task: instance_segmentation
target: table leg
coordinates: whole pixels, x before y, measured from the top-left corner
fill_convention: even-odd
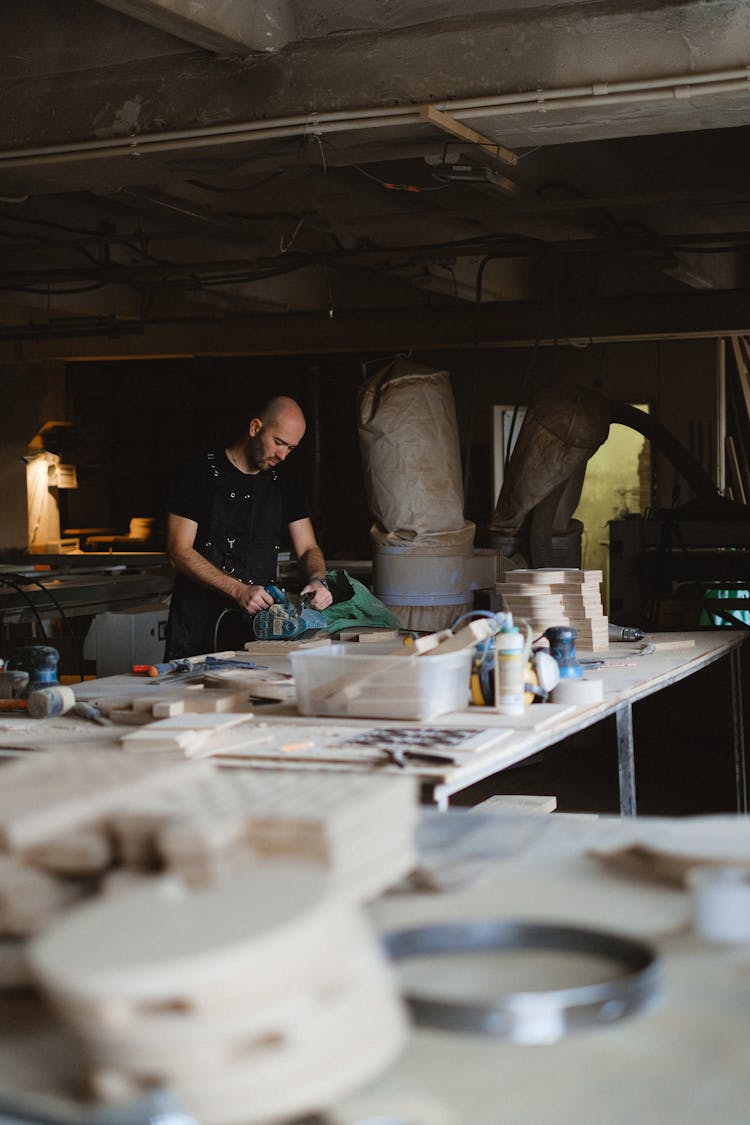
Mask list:
[[[730,654],[730,672],[732,705],[733,739],[737,802],[737,813],[746,815],[748,811],[748,799],[744,734],[741,671],[741,647],[736,647]]]
[[[633,728],[632,715],[632,704],[623,701],[617,708],[615,713],[616,723],[620,804],[620,812],[622,816],[636,816],[636,801]]]

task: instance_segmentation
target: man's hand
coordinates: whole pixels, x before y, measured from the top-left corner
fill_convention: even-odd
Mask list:
[[[300,592],[300,596],[311,594],[310,605],[317,610],[321,611],[329,606],[333,602],[333,597],[327,586],[319,579],[312,579]]]
[[[271,606],[275,602],[273,598],[263,586],[245,584],[237,581],[237,588],[233,596],[238,605],[246,612],[252,615]]]

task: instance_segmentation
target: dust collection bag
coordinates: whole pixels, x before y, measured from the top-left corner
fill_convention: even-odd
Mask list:
[[[581,387],[542,387],[535,394],[527,410],[509,463],[491,522],[491,531],[517,532],[528,513],[554,490],[580,470],[581,485],[586,463],[608,436],[610,420],[610,408],[606,399],[597,392]],[[571,515],[579,500],[576,495],[570,510]]]
[[[446,627],[471,605],[472,598],[463,560],[472,557],[475,525],[464,519],[462,475],[457,419],[449,374],[401,358],[380,369],[361,389],[359,401],[359,432],[365,482],[372,519],[371,536],[373,544],[373,589],[406,629],[427,630]]]
[[[457,421],[449,374],[399,358],[380,370],[364,385],[359,397],[359,435],[369,507],[377,531],[394,543],[421,540],[424,547],[432,535],[464,529],[462,473]]]

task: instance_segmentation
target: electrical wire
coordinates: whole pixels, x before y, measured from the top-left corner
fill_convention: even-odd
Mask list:
[[[76,638],[71,626],[70,622],[59,601],[49,588],[40,580],[19,573],[11,572],[11,577],[26,585],[37,585],[49,599],[59,614],[64,630],[70,640],[75,642]],[[81,659],[79,662],[79,677],[82,683],[85,678]]]
[[[114,278],[110,281],[105,281],[94,283],[89,285],[72,288],[53,289],[47,287],[41,288],[37,288],[30,286],[0,286],[7,291],[14,292],[22,292],[32,294],[37,294],[46,296],[51,295],[64,295],[77,294],[91,292],[98,290],[108,285],[121,283]]]
[[[25,585],[35,585],[39,587],[51,601],[58,613],[66,630],[70,633],[70,627],[69,622],[60,603],[55,596],[41,580],[31,578],[26,575],[19,573],[11,572],[10,577],[14,580]]]
[[[359,165],[354,164],[351,167],[364,176],[388,190],[409,193],[418,194],[444,190],[449,187],[453,186],[453,182],[443,183],[436,186],[430,186],[426,187],[418,185],[388,181],[381,178],[367,171]]]
[[[286,273],[323,265],[338,266],[377,256],[385,258],[378,266],[382,271],[403,264],[410,254],[423,254],[435,251],[457,251],[470,248],[493,247],[487,254],[493,258],[547,256],[551,254],[588,254],[640,253],[657,249],[671,249],[684,252],[705,253],[730,253],[750,245],[750,238],[745,231],[740,242],[736,234],[717,240],[714,235],[708,245],[701,239],[643,238],[627,244],[611,240],[601,243],[589,240],[578,240],[549,244],[538,238],[501,231],[466,238],[426,243],[411,243],[399,246],[373,246],[316,253],[298,251],[292,255],[287,248],[280,256],[269,259],[259,259],[253,268],[230,268],[240,263],[228,262],[220,273],[222,262],[169,264],[175,272],[172,277],[130,278],[130,271],[139,267],[119,266],[116,270],[102,265],[101,273],[111,269],[114,276],[95,282],[99,286],[116,283],[125,283],[165,287],[191,287],[198,283],[205,287],[270,279]],[[3,281],[0,273],[0,289],[11,291],[30,291],[35,282],[28,275],[25,281]],[[87,276],[80,271],[70,270],[70,281]],[[59,292],[74,292],[70,289]]]
[[[4,575],[0,575],[0,583],[12,587],[27,603],[33,614],[39,629],[42,638],[45,642],[49,640],[41,618],[34,603],[31,598],[20,586],[13,582]]]
[[[15,215],[4,212],[0,212],[0,219],[12,221],[22,224],[26,224],[32,226],[39,226],[59,230],[67,233],[80,234],[86,235],[93,238],[100,238],[97,232],[89,229],[73,227],[53,221],[19,215]]]
[[[201,189],[207,191],[220,194],[233,194],[250,192],[262,187],[283,174],[283,170],[277,170],[252,184],[239,187],[225,187],[212,185],[205,181],[197,179],[191,179],[187,180],[188,183]]]
[[[228,614],[233,614],[240,615],[241,618],[249,618],[248,614],[237,608],[229,607],[221,611],[217,618],[214,626],[213,643],[213,651],[219,651],[218,645],[219,627],[224,617]]]

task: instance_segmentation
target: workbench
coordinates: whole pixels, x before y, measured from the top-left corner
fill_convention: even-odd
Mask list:
[[[514,738],[499,746],[495,772],[517,763],[550,746],[613,715],[616,721],[620,810],[622,815],[635,815],[637,809],[632,705],[723,659],[729,660],[726,703],[731,707],[733,738],[732,745],[738,813],[748,813],[747,773],[745,756],[740,661],[744,633],[726,630],[679,634],[651,634],[648,639],[658,644],[660,640],[677,643],[694,639],[693,647],[657,650],[649,655],[637,656],[638,646],[614,643],[602,657],[610,662],[586,671],[587,676],[604,681],[604,698],[602,702],[575,708],[536,730],[514,732]],[[451,795],[490,775],[465,766],[436,785],[433,794],[437,804],[444,808]],[[488,714],[485,722],[497,721]],[[471,708],[472,714],[481,709]]]
[[[673,820],[604,818],[570,813],[510,818],[457,808],[446,815],[476,819],[477,862],[462,884],[448,892],[385,894],[368,911],[380,932],[453,919],[512,918],[595,928],[650,941],[661,959],[660,983],[652,1005],[611,1025],[580,1029],[549,1045],[522,1045],[476,1034],[416,1028],[395,1066],[315,1122],[319,1125],[359,1125],[374,1120],[409,1125],[494,1125],[501,1121],[539,1125],[632,1125],[703,1125],[707,1122],[746,1122],[750,1086],[745,1050],[750,1028],[750,944],[717,946],[691,933],[689,896],[683,889],[619,874],[589,857],[589,850],[609,850],[636,842],[699,854],[725,853],[750,859],[750,820],[728,816]],[[68,1104],[80,1073],[79,1050],[38,1001],[26,994],[6,993],[0,1006],[0,1091],[9,1094],[43,1094]],[[454,982],[453,992],[464,995],[488,958]],[[441,874],[453,878],[449,859]]]
[[[605,719],[615,716],[621,815],[632,816],[637,812],[632,705],[722,660],[729,661],[726,696],[733,717],[733,743],[726,748],[734,763],[737,812],[747,813],[748,801],[740,674],[740,656],[744,632],[719,630],[682,634],[652,634],[648,639],[658,646],[659,642],[689,645],[638,655],[637,645],[613,644],[601,655],[605,663],[586,672],[588,676],[604,680],[604,700],[587,706],[532,705],[520,718],[496,715],[490,708],[470,706],[423,723],[367,719],[302,717],[292,702],[257,706],[256,717],[266,723],[295,724],[314,734],[317,729],[335,727],[343,732],[373,728],[447,727],[472,727],[498,731],[498,741],[459,764],[409,763],[405,769],[420,776],[424,798],[446,809],[453,795]],[[96,727],[63,716],[56,720],[7,720],[0,724],[0,750],[6,745],[43,748],[81,739],[113,744],[132,727]],[[338,754],[327,767],[324,751],[309,761],[287,755],[246,760],[251,768],[372,769],[372,764],[342,761]],[[134,692],[133,677],[113,676],[72,685],[79,700],[95,700],[106,694]],[[288,657],[262,658],[278,670],[289,669]],[[398,773],[398,766],[383,765],[377,769]],[[136,691],[142,695],[145,689],[141,680]]]
[[[397,1066],[352,1103],[342,1122],[393,1117],[416,1125],[495,1125],[499,1122],[568,1125],[596,1122],[600,1125],[703,1125],[710,1121],[736,1124],[747,1120],[750,1089],[745,1047],[750,1031],[750,944],[716,946],[690,932],[690,897],[684,889],[617,874],[588,856],[589,849],[609,850],[635,841],[699,854],[717,848],[750,858],[750,823],[744,818],[722,817],[624,820],[557,813],[533,818],[539,835],[511,855],[488,860],[488,876],[459,893],[382,897],[371,910],[380,928],[387,930],[439,921],[502,917],[584,926],[644,938],[654,945],[662,959],[661,986],[653,1007],[608,1026],[578,1030],[553,1045],[524,1046],[481,1035],[419,1028]],[[453,984],[451,996],[471,991],[470,969],[463,989]]]

